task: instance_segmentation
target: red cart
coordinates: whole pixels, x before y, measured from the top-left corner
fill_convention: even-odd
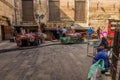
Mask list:
[[[120,20],[112,19],[108,19],[108,37],[109,45],[112,46],[113,44],[114,32],[116,27],[120,27]]]

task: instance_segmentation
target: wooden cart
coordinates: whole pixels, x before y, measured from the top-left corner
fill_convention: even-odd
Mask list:
[[[113,41],[115,30],[116,27],[120,27],[120,20],[112,19],[108,19],[108,37],[109,45],[112,46],[113,45]]]
[[[76,43],[82,43],[84,41],[83,36],[79,33],[76,33],[72,34],[67,34],[66,37],[62,37],[61,40],[62,45],[63,44]]]

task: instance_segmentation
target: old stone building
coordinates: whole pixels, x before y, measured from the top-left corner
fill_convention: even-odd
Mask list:
[[[70,27],[73,23],[74,25],[74,27],[79,29],[81,27],[88,27],[89,22],[93,28],[94,26],[94,30],[95,28],[96,30],[99,25],[102,29],[103,28],[105,27],[107,30],[108,20],[108,19],[112,18],[113,19],[120,19],[120,5],[119,0],[16,0],[16,4],[17,10],[16,12],[17,16],[17,24],[24,24],[33,23],[37,25],[39,25],[40,22],[47,24],[47,27],[55,27],[59,25],[63,27],[64,26]],[[39,18],[42,14],[44,17],[45,18]],[[23,6],[27,6],[28,7],[23,7]],[[27,21],[24,20],[26,19]]]
[[[34,0],[15,0],[15,5],[16,9],[15,14],[16,12],[16,24],[19,25],[23,25],[32,24],[33,23],[34,25],[35,17],[34,19],[35,14],[34,13],[35,9],[34,11],[35,7],[33,6],[35,6],[34,2],[36,1]]]
[[[17,10],[17,22],[18,24],[25,23],[26,21],[23,20],[28,16],[29,16],[29,19],[27,20],[27,22],[31,22],[28,20],[33,19],[33,22],[35,20],[35,23],[43,22],[43,23],[47,24],[48,27],[56,27],[57,25],[59,25],[63,27],[63,26],[71,26],[71,24],[74,24],[74,23],[79,25],[76,25],[78,28],[81,25],[81,26],[87,26],[88,23],[88,0],[16,0],[16,5],[18,7],[18,10]],[[41,15],[45,17],[41,19],[41,18],[38,18],[38,16],[41,16]],[[30,5],[32,5],[31,8],[32,8],[32,6],[33,6],[33,9],[30,9]],[[24,4],[25,4],[25,6],[28,6],[28,7],[26,7],[26,10],[24,10],[25,9]],[[30,12],[29,11],[33,11],[33,13]],[[33,5],[32,5],[32,2],[33,2]],[[26,3],[28,3],[27,5]],[[81,24],[80,24],[81,23]]]
[[[97,27],[101,27],[101,29],[105,29],[103,28],[107,29],[108,23],[108,19],[120,19],[120,1],[118,0],[90,0],[89,4],[90,3],[89,13],[90,11],[89,16],[89,24],[90,22],[92,26],[96,29]]]
[[[49,0],[48,3],[48,12],[47,16],[48,14],[48,19],[47,21],[50,27],[53,27],[57,25],[55,24],[59,25],[63,26],[61,27],[66,26],[68,27],[71,26],[73,23],[75,28],[83,27],[87,27],[88,19],[88,1],[86,0]]]
[[[23,13],[24,11],[23,6],[25,7],[29,7],[29,5],[32,6],[33,4],[33,0],[15,0],[15,4],[16,10],[15,9],[16,21],[16,25],[20,25],[23,24],[24,20],[22,19],[26,18],[26,14],[25,15],[24,17]],[[30,2],[28,1],[32,1],[32,4],[28,3],[27,4],[23,2]],[[30,9],[26,9],[24,10],[30,10],[33,8],[28,8]],[[27,17],[29,17],[29,11],[27,14],[28,14]],[[35,15],[30,15],[30,16],[34,16]],[[34,11],[32,10],[32,14]],[[23,3],[24,3],[25,4],[23,4]],[[28,21],[29,23],[29,20]],[[26,21],[25,20],[25,22],[26,22]],[[27,11],[26,11],[26,12],[27,12]]]
[[[10,38],[11,34],[11,27],[13,22],[14,24],[14,0],[0,0],[0,41],[5,40]]]

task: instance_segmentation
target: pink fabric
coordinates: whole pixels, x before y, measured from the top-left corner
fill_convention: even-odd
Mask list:
[[[106,37],[108,33],[107,31],[103,30],[102,33],[102,37]]]

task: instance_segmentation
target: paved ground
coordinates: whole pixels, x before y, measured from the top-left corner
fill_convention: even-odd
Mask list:
[[[29,49],[42,47],[47,46],[55,45],[62,44],[58,41],[54,42],[50,41],[46,41],[46,42],[40,45],[36,46],[32,46],[22,47],[18,47],[16,43],[14,42],[6,41],[4,41],[0,43],[0,53],[12,51],[18,50],[22,50]]]
[[[90,58],[86,56],[87,52],[86,46],[87,47],[85,44],[76,44],[72,45],[58,45],[42,47],[40,48],[17,51],[8,52],[6,53],[0,54],[0,80],[86,80],[87,75],[89,67],[91,64],[91,58]]]
[[[7,40],[7,41],[0,42],[0,50],[5,49],[17,48],[17,46],[15,42],[11,42]]]
[[[8,40],[0,42],[0,50],[6,49],[10,49],[21,48],[27,48],[25,47],[18,47],[16,43],[17,42],[11,42]],[[61,42],[56,41],[58,42],[47,41],[46,42],[38,46],[44,45],[42,46],[52,44],[57,44]],[[31,47],[31,46],[30,45],[30,47]]]

